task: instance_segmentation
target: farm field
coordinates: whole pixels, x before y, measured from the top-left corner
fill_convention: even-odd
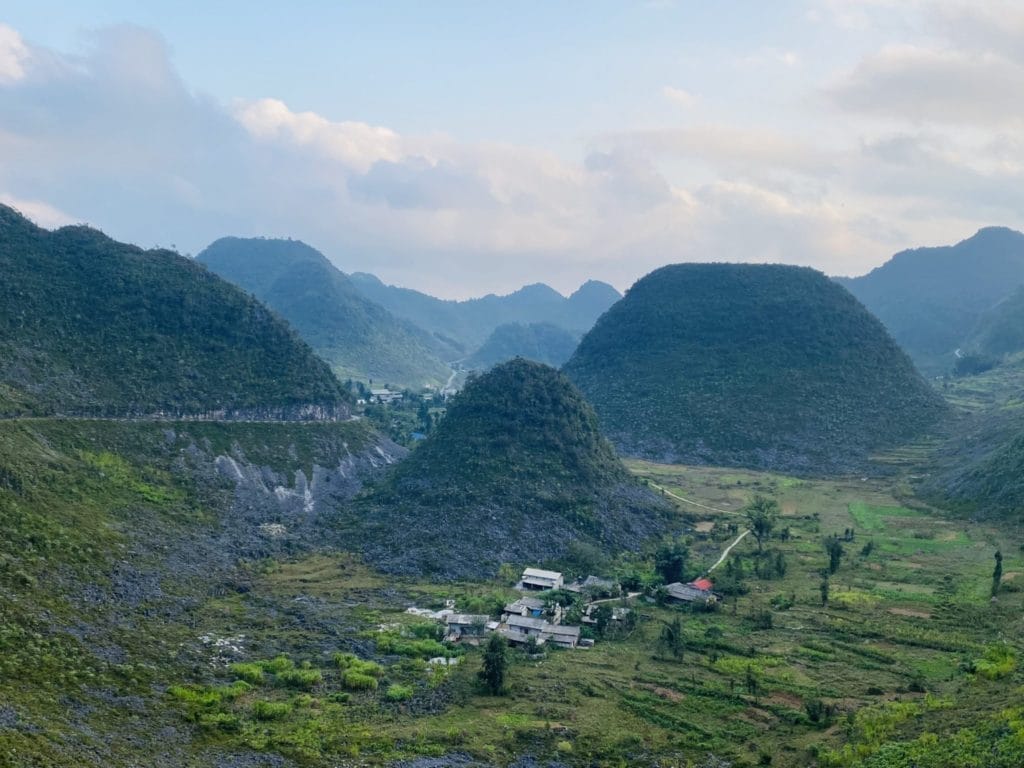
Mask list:
[[[214,639],[209,664],[166,684],[175,707],[202,730],[205,747],[252,747],[316,764],[334,764],[341,755],[359,764],[458,755],[506,765],[522,754],[579,765],[700,765],[710,754],[738,765],[806,766],[1019,766],[1024,752],[1024,678],[1019,671],[1024,603],[1024,535],[1019,527],[950,518],[910,497],[899,481],[851,478],[813,481],[763,473],[630,462],[634,474],[704,507],[679,501],[679,529],[688,547],[687,574],[699,576],[746,525],[740,510],[757,493],[776,499],[780,514],[760,560],[754,536],[747,536],[711,578],[731,588],[714,611],[698,612],[659,603],[652,553],[638,553],[610,562],[548,564],[582,576],[593,570],[650,587],[633,605],[636,626],[612,631],[591,649],[548,650],[537,659],[513,649],[505,696],[484,695],[476,680],[482,653],[473,647],[444,648],[431,621],[405,613],[409,606],[437,609],[453,599],[459,611],[496,615],[514,592],[510,587],[521,564],[510,564],[494,582],[449,584],[397,579],[372,572],[349,554],[322,554],[273,561],[252,571],[250,589],[210,599],[199,613],[197,630]],[[823,604],[822,573],[830,565],[823,540],[838,534],[843,550]],[[1003,580],[997,599],[990,600],[995,551],[1003,553]],[[683,641],[670,649],[660,638],[678,618]],[[429,665],[427,659],[441,655],[459,659],[453,666]],[[758,566],[781,559],[784,573]],[[958,762],[973,753],[979,762]]]

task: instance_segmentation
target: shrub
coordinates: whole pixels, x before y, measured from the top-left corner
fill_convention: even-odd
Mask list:
[[[257,720],[266,721],[282,719],[288,715],[292,709],[291,705],[286,702],[256,701],[252,709],[253,715]]]
[[[279,685],[307,690],[322,682],[322,674],[319,670],[311,669],[295,669],[284,671],[278,674],[276,679]]]
[[[392,684],[386,691],[385,696],[388,701],[397,702],[405,701],[413,697],[414,692],[413,687],[399,684]]]
[[[273,659],[257,662],[257,664],[263,671],[275,674],[279,674],[294,668],[294,662],[286,656],[280,655]]]
[[[979,675],[990,680],[1001,679],[1011,674],[1016,669],[1016,654],[1013,648],[1005,644],[989,646],[981,659],[975,660],[973,664],[974,671]]]
[[[354,670],[349,670],[344,673],[342,680],[344,686],[352,690],[376,690],[378,683],[377,678]]]
[[[333,656],[335,662],[341,670],[378,678],[383,676],[384,670],[382,666],[373,661],[361,660],[353,654],[347,653],[337,653]]]
[[[227,733],[232,733],[237,732],[240,728],[240,720],[237,716],[226,713],[214,713],[210,714],[204,714],[199,717],[198,721],[201,728],[210,731],[219,731]]]
[[[264,681],[264,671],[262,665],[255,663],[245,663],[241,662],[230,665],[229,669],[235,676],[248,683],[256,685],[261,685]]]

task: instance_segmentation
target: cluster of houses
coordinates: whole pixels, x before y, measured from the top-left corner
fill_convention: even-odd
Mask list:
[[[500,619],[496,620],[485,614],[468,614],[455,612],[453,602],[443,611],[433,612],[410,607],[409,612],[441,620],[446,624],[445,640],[451,642],[465,642],[477,645],[488,633],[498,633],[511,644],[551,645],[563,648],[591,647],[595,642],[590,638],[581,638],[581,627],[562,623],[566,613],[558,602],[546,601],[530,593],[563,590],[584,593],[599,591],[614,591],[618,588],[614,582],[593,576],[581,581],[565,585],[562,573],[534,568],[525,568],[516,587],[522,594],[515,600],[505,605]],[[665,589],[668,599],[673,602],[709,605],[716,603],[718,597],[713,591],[713,584],[705,577],[685,584],[675,583],[667,585]],[[600,601],[592,601],[586,606],[581,620],[583,624],[597,624],[592,612]],[[612,607],[611,620],[622,621],[632,609],[622,605]],[[627,596],[636,597],[638,592]]]

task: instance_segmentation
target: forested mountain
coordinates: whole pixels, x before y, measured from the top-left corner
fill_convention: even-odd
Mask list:
[[[247,239],[227,237],[216,241],[197,256],[197,260],[225,278],[249,291],[284,316],[341,378],[352,378],[399,387],[439,386],[446,382],[451,369],[441,360],[442,347],[429,334],[398,318],[360,293],[348,278],[318,251],[300,241],[256,238]]]
[[[386,570],[405,573],[431,573],[447,579],[495,574],[501,563],[540,562],[565,555],[573,540],[599,544],[606,553],[634,545],[666,526],[669,507],[630,476],[600,432],[593,411],[564,375],[547,366],[517,358],[473,379],[450,403],[447,415],[434,432],[377,487],[354,516],[338,522],[343,538],[358,543],[372,563]]]
[[[491,295],[464,301],[446,301],[409,289],[386,285],[373,275],[357,272],[351,276],[354,283],[369,299],[382,305],[399,317],[403,317],[443,339],[453,342],[467,355],[481,346],[498,326],[510,323],[548,323],[582,334],[592,326],[599,316],[622,296],[612,286],[598,281],[588,281],[567,298],[545,284],[528,285],[506,296]]]
[[[898,253],[883,265],[861,277],[839,279],[867,308],[881,320],[922,371],[928,375],[948,374],[955,362],[954,352],[968,338],[984,313],[1024,284],[1024,233],[1001,227],[988,227],[954,246],[912,249]]]
[[[1018,287],[1016,291],[991,308],[981,316],[969,338],[962,346],[965,351],[982,355],[995,360],[1024,350],[1024,287]]]
[[[462,362],[465,368],[479,370],[486,369],[496,364],[518,357],[524,358],[556,367],[563,365],[570,358],[578,343],[579,337],[559,327],[549,323],[533,323],[529,324],[511,323],[497,327],[478,351]]]
[[[689,264],[662,267],[638,281],[584,338],[564,370],[594,406],[608,435],[624,454],[669,461],[735,465],[817,473],[845,471],[862,463],[871,449],[899,441],[926,429],[944,409],[941,401],[881,325],[848,291],[812,269],[771,265]]]
[[[85,226],[66,227],[53,232],[39,228],[11,208],[0,205],[0,397],[0,414],[148,415],[157,412],[192,415],[208,412],[260,411],[279,416],[345,415],[349,399],[326,365],[281,320],[260,303],[196,263],[171,251],[142,249],[117,242]]]

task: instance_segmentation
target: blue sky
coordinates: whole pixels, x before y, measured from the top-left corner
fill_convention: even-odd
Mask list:
[[[847,275],[866,271],[903,247],[954,242],[987,223],[1023,227],[1024,109],[1012,103],[1024,82],[1024,9],[1009,0],[803,0],[799,2],[566,2],[216,3],[58,2],[9,0],[0,11],[0,197],[48,226],[83,220],[121,239],[195,252],[220,235],[293,236],[319,247],[345,271],[373,271],[386,280],[448,296],[467,296],[543,280],[566,292],[591,276],[625,287],[646,272],[667,262],[713,260],[787,261]]]

